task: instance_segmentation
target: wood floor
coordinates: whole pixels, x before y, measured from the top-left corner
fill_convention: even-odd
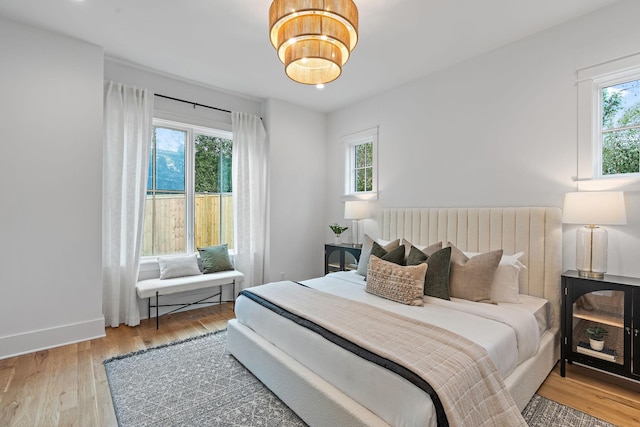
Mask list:
[[[50,427],[59,426],[70,427],[117,426],[105,372],[102,361],[110,357],[226,328],[226,321],[234,316],[231,303],[174,314],[162,318],[160,329],[156,330],[154,321],[144,321],[137,327],[107,328],[105,338],[94,340],[29,354],[0,361],[0,426]],[[614,384],[595,375],[593,371],[570,365],[567,378],[561,378],[557,366],[537,393],[550,399],[555,400],[620,426],[640,426],[640,388],[633,389],[634,384]]]

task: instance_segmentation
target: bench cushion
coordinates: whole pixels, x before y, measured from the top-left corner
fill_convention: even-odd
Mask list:
[[[147,298],[155,296],[157,291],[160,295],[164,295],[200,289],[232,283],[235,280],[241,280],[245,277],[241,272],[234,270],[226,271],[208,274],[167,279],[159,279],[159,278],[137,281],[136,288],[137,293],[140,298]]]

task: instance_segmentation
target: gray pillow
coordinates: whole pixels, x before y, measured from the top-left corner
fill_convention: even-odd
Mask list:
[[[424,249],[415,248],[421,251],[428,256],[429,256],[438,250],[442,249],[442,241],[436,243],[426,247],[422,248]],[[408,257],[412,247],[415,247],[412,243],[405,239],[402,239],[401,244],[405,246],[405,257]]]
[[[392,250],[388,251],[381,246],[377,242],[373,242],[370,259],[372,255],[382,260],[395,264],[403,266],[405,265],[405,247],[401,245]],[[365,280],[368,278],[365,276]]]
[[[362,248],[361,253],[358,264],[357,273],[358,274],[366,277],[370,255],[374,241],[371,237],[365,234],[364,238],[364,242]],[[392,250],[396,248],[400,245],[400,240],[398,239],[391,242],[384,246],[384,249],[388,251]]]
[[[226,243],[221,245],[213,246],[202,248],[198,248],[203,267],[203,273],[206,274],[224,271],[233,270],[234,268],[230,260],[228,253],[228,247]]]
[[[449,287],[451,251],[450,247],[443,248],[434,252],[429,256],[413,246],[412,246],[409,254],[407,258],[406,265],[417,265],[425,262],[428,266],[425,278],[424,290],[424,294],[446,300],[450,300]]]

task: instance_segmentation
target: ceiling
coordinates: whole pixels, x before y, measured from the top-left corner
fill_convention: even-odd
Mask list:
[[[78,38],[103,47],[106,56],[146,67],[211,87],[260,99],[275,98],[322,112],[330,112],[433,72],[616,2],[621,0],[355,0],[360,14],[359,42],[339,79],[322,89],[295,83],[287,78],[268,37],[268,12],[270,0],[0,0],[0,16],[42,27]]]

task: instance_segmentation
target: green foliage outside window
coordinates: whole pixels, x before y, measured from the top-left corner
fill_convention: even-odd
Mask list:
[[[355,154],[354,158],[355,162],[355,191],[360,192],[373,191],[373,142],[367,142],[369,143],[359,144],[354,146],[354,150]]]
[[[640,173],[640,79],[608,87],[602,89],[602,175],[610,175],[636,173]]]
[[[195,148],[195,193],[230,193],[232,190],[232,141],[227,139],[203,135],[196,135]]]

